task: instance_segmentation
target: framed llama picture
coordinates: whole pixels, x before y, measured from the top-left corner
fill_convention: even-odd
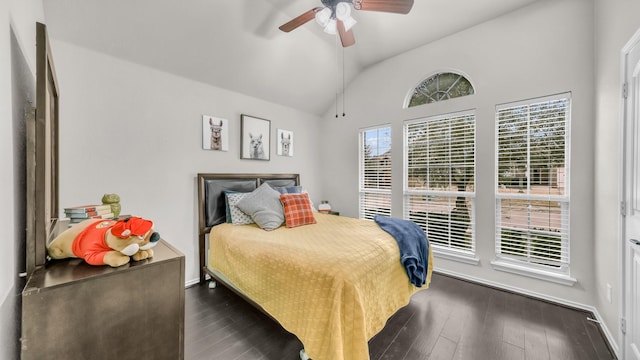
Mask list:
[[[241,159],[264,160],[270,160],[270,131],[271,127],[270,120],[263,119],[243,114],[241,116]]]
[[[277,155],[282,156],[286,156],[293,157],[293,132],[288,130],[277,129],[277,140],[276,138],[277,146]]]
[[[228,120],[206,115],[202,115],[202,145],[204,150],[228,151],[229,142],[228,139],[229,127]]]

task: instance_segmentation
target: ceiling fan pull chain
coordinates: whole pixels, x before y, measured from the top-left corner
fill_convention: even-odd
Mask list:
[[[335,36],[335,46],[336,66],[336,70],[338,70],[336,73],[336,86],[335,107],[335,117],[338,118],[338,110],[339,90],[339,75],[338,73],[339,69],[339,65],[338,44],[338,36]]]
[[[342,49],[342,117],[345,117],[344,106],[345,106],[344,95],[344,46]]]

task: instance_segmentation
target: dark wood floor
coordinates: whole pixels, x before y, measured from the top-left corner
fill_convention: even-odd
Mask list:
[[[460,359],[497,360],[567,359],[584,360],[615,359],[596,323],[586,319],[594,317],[591,313],[575,310],[435,273],[430,288],[414,295],[410,303],[391,318],[384,329],[369,342],[371,359],[408,360]],[[205,286],[193,286],[186,290],[185,335],[185,358],[189,360],[202,359],[233,360],[299,360],[298,352],[303,346],[297,338],[284,330],[275,322],[222,286],[212,290]]]

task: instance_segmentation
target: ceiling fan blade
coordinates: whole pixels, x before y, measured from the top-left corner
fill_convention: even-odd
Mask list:
[[[348,30],[350,31],[345,31],[345,27],[343,21],[342,21],[338,19],[337,22],[337,28],[341,41],[343,47],[347,47],[351,46],[355,44],[355,40],[354,35],[352,29]]]
[[[293,30],[315,18],[315,14],[323,8],[320,7],[316,7],[302,14],[288,22],[280,26],[279,29],[284,32],[289,32]]]
[[[354,0],[353,5],[356,10],[361,10],[405,14],[409,13],[413,5],[414,0]]]

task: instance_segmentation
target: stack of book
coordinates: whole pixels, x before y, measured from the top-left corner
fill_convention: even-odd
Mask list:
[[[79,206],[64,208],[65,215],[70,219],[70,224],[75,224],[83,221],[89,219],[110,219],[114,217],[114,215],[111,210],[111,205],[82,205],[84,206]]]

